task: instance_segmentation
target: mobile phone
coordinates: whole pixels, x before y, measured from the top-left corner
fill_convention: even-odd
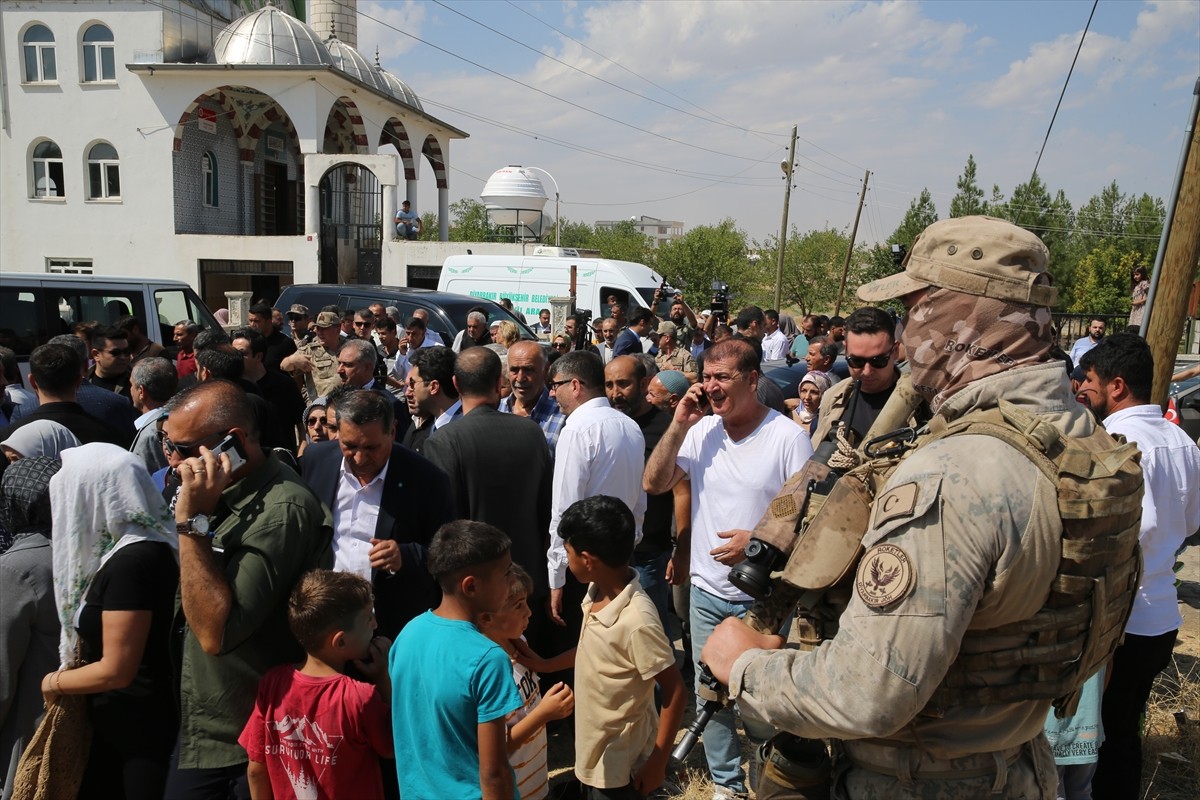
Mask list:
[[[210,451],[214,458],[218,459],[223,453],[228,454],[230,461],[230,473],[234,472],[246,463],[246,456],[237,438],[234,434],[230,433],[223,439]]]
[[[705,390],[701,387],[699,391],[699,404],[700,409],[706,412],[711,409],[711,403]]]

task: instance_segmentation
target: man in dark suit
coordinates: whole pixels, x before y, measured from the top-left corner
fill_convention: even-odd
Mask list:
[[[390,400],[379,392],[355,391],[345,395],[334,405],[339,440],[317,443],[306,449],[303,461],[303,477],[315,494],[330,507],[334,518],[334,569],[354,572],[372,580],[379,633],[393,639],[409,620],[438,604],[440,596],[435,582],[426,569],[426,549],[438,527],[453,519],[452,495],[448,480],[440,470],[394,441],[395,422]]]
[[[528,602],[533,613],[528,638],[536,643],[539,629],[548,620],[543,608],[550,592],[545,564],[552,492],[553,467],[546,438],[540,426],[531,419],[499,411],[502,364],[496,353],[487,348],[468,348],[455,358],[453,381],[461,399],[463,416],[433,432],[424,443],[424,455],[449,477],[455,500],[454,517],[489,523],[508,534],[512,543],[512,558],[530,574],[535,585]]]

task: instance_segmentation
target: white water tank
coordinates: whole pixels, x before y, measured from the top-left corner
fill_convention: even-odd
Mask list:
[[[527,170],[519,165],[510,165],[494,172],[485,185],[480,197],[492,222],[498,225],[517,225],[519,215],[522,226],[540,217],[548,198],[541,182],[531,170]]]

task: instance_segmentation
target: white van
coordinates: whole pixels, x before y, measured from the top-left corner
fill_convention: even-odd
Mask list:
[[[636,306],[651,307],[655,292],[661,284],[661,278],[646,266],[638,263],[600,258],[533,255],[455,255],[444,260],[437,290],[488,299],[497,302],[506,297],[531,322],[536,321],[540,311],[549,307],[549,297],[567,297],[570,292],[571,265],[576,265],[576,308],[592,312],[594,318],[609,316],[608,296],[614,295],[629,310]]]

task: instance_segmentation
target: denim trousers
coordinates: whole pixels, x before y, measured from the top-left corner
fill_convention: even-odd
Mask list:
[[[729,707],[714,715],[701,736],[713,783],[745,794],[747,790],[745,773],[741,766],[741,744],[736,729],[736,721],[733,707]],[[709,593],[692,584],[690,598],[690,620],[694,661],[697,677],[700,673],[699,660],[705,642],[719,623],[729,617],[743,617],[753,603],[730,601]],[[743,717],[742,722],[752,743],[757,745],[774,735],[772,727]],[[702,707],[704,701],[697,697],[697,708]]]

